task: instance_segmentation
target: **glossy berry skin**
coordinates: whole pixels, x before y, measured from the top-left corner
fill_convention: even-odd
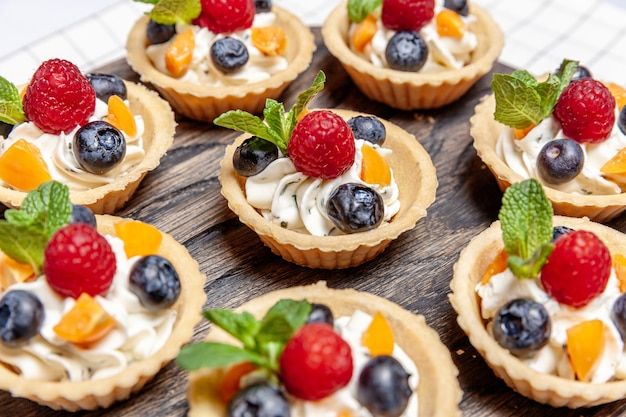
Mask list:
[[[106,293],[111,285],[116,269],[116,261],[114,252],[106,239],[91,226],[83,223],[73,223],[59,229],[51,238],[45,248],[43,270],[48,283],[52,289],[60,295],[66,297],[78,298],[84,291],[93,297]]]
[[[288,153],[297,171],[310,176],[327,180],[336,178],[348,170],[354,162],[356,151],[353,133],[345,120],[330,110],[317,110],[306,114],[297,124],[288,143]]]
[[[135,263],[131,270],[129,278],[129,286],[131,291],[137,296],[144,307],[152,311],[157,311],[168,308],[174,304],[180,295],[181,285],[179,277],[173,265],[166,259],[157,255],[151,255],[142,258]]]
[[[619,332],[623,341],[626,341],[626,293],[622,293],[615,301],[612,308],[611,313],[611,318]]]
[[[95,228],[97,227],[97,222],[94,214],[88,207],[81,205],[76,204],[72,204],[72,208],[70,220],[70,223],[84,223],[89,225]]]
[[[238,174],[246,177],[255,175],[261,172],[272,162],[278,158],[279,154],[278,147],[269,141],[254,136],[243,141],[241,145],[237,147],[233,155],[233,166]]]
[[[288,393],[300,399],[314,401],[327,397],[348,384],[353,372],[353,366],[351,348],[327,323],[313,323],[302,326],[287,343],[280,358],[280,375]]]
[[[579,143],[571,139],[555,139],[545,144],[538,154],[537,161],[537,170],[540,176],[546,183],[558,185],[566,183],[572,180],[582,171],[584,164],[584,154],[582,148]]]
[[[261,382],[249,386],[237,393],[228,404],[227,417],[290,417],[290,407],[285,395],[280,389],[275,386],[265,382]]]
[[[530,358],[548,342],[551,332],[551,323],[548,312],[543,305],[528,299],[514,299],[505,304],[497,311],[492,324],[493,335],[496,341],[503,347],[507,349],[514,355],[521,358]]]
[[[255,7],[256,13],[269,12],[271,11],[272,5],[272,0],[255,0],[254,3],[255,3]]]
[[[383,144],[386,138],[386,129],[382,122],[376,116],[357,116],[348,120],[347,122],[353,132],[355,139],[361,139],[380,146]]]
[[[168,41],[175,35],[176,31],[174,24],[161,24],[154,21],[150,20],[147,26],[146,33],[147,38],[150,44],[160,44],[164,43]]]
[[[234,72],[244,66],[248,62],[249,54],[245,45],[240,41],[231,37],[226,37],[217,40],[212,44],[210,52],[212,61],[217,68],[226,73]]]
[[[127,89],[123,80],[119,77],[112,74],[91,73],[85,75],[94,89],[97,98],[107,103],[109,99],[112,95],[117,95],[123,100],[127,100]]]
[[[585,78],[593,78],[591,71],[586,67],[581,65],[578,65],[575,72],[572,77],[570,82],[572,81],[576,81]]]
[[[24,290],[12,290],[6,292],[0,300],[0,343],[6,347],[15,348],[22,346],[38,334],[44,320],[45,315],[44,306],[38,297],[32,293]]]
[[[453,11],[454,11],[460,15],[465,17],[469,15],[469,8],[467,0],[444,0],[444,7]]]
[[[201,0],[201,13],[192,23],[199,26],[208,28],[212,32],[216,34],[225,33],[230,33],[250,28],[252,25],[255,13],[255,9],[254,0]]]
[[[334,326],[334,317],[332,312],[328,306],[324,304],[316,303],[311,303],[311,311],[308,318],[306,323],[324,323]]]
[[[384,26],[389,29],[396,31],[418,31],[434,17],[434,10],[435,0],[383,0],[382,5],[382,13],[381,18]]]
[[[564,235],[555,241],[554,248],[541,272],[541,281],[545,291],[559,302],[577,308],[585,306],[594,298],[604,291],[611,272],[612,265],[609,250],[601,240],[593,233],[581,230],[576,230]]]
[[[566,234],[574,230],[568,227],[564,226],[554,226],[553,229],[552,243],[554,243],[557,239]]]
[[[78,130],[74,136],[72,150],[76,160],[82,168],[89,172],[96,174],[104,174],[112,169],[123,160],[126,153],[126,142],[122,133],[116,128],[107,122],[103,121],[93,121],[85,125]]]
[[[618,122],[618,126],[622,134],[626,135],[626,106],[623,106],[619,114]]]
[[[333,192],[327,202],[327,210],[328,216],[334,225],[340,229],[343,233],[351,233],[362,232],[376,228],[382,223],[384,215],[384,203],[380,194],[371,188],[357,183],[346,183],[337,187]]]
[[[399,362],[391,356],[385,355],[380,355],[372,358],[365,364],[358,379],[357,392],[357,400],[375,416],[380,417],[399,417],[405,410],[412,392],[408,382],[409,375]]]
[[[47,133],[56,134],[63,132],[69,133],[78,126],[84,125],[95,110],[95,104],[96,96],[93,88],[87,79],[74,64],[68,61],[59,59],[52,59],[42,63],[33,76],[26,90],[23,100],[23,108],[27,119],[35,124],[38,128]]]
[[[403,31],[395,33],[386,45],[385,55],[388,66],[392,69],[409,72],[415,72],[420,70],[424,65],[427,59],[428,53],[428,45],[419,33],[415,31]]]
[[[607,139],[610,135],[615,122],[615,112],[616,102],[610,91],[602,83],[591,78],[584,78],[577,81],[571,82],[563,91],[558,99],[554,109],[553,115],[560,124],[564,135],[575,140],[580,143],[598,143]]]

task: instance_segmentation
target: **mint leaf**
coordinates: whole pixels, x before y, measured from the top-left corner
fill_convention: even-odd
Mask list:
[[[230,310],[224,309],[213,309],[208,310],[203,313],[207,319],[227,332],[242,342],[245,348],[255,350],[257,346],[255,338],[260,326],[256,319],[251,314],[246,312],[240,313],[236,313]]]
[[[532,278],[537,275],[553,248],[551,241],[552,235],[552,222],[553,210],[550,202],[547,198],[540,183],[534,179],[530,179],[512,185],[505,191],[499,216],[501,223],[503,240],[505,245],[505,249],[509,257],[508,265],[512,272],[519,278]]]
[[[151,4],[156,4],[161,0],[133,0],[133,1],[142,3]]]
[[[157,23],[170,25],[178,23],[187,24],[191,23],[192,20],[200,15],[201,11],[201,5],[200,0],[161,0],[156,2],[154,7],[148,14],[151,19]],[[152,3],[152,1],[143,1],[147,3]]]
[[[288,130],[289,138],[297,122],[299,116],[317,94],[324,89],[326,78],[324,71],[319,71],[316,76],[312,84],[312,86],[300,93],[297,97],[296,102],[287,115]]]
[[[44,252],[45,247],[49,239],[46,235],[30,228],[27,226],[11,224],[4,220],[0,220],[0,250],[17,262],[31,266],[37,275],[40,273],[43,264]]]
[[[185,370],[191,371],[203,368],[207,368],[218,367],[248,361],[262,367],[267,366],[266,359],[247,350],[232,345],[210,342],[202,342],[184,346],[175,360]]]
[[[275,143],[283,153],[287,154],[287,147],[288,139],[290,136],[285,118],[285,110],[283,104],[271,99],[267,99],[265,108],[263,111],[264,120],[268,127],[268,130],[272,136],[274,145]]]
[[[0,76],[0,121],[11,125],[15,125],[25,121],[25,118],[23,110],[22,103],[19,92],[14,84]]]
[[[275,304],[266,314],[262,320],[257,339],[261,345],[271,342],[287,342],[295,332],[299,328],[306,323],[311,310],[311,305],[306,301],[297,301],[285,299]]]
[[[347,10],[349,18],[352,22],[359,23],[365,19],[369,14],[382,4],[382,0],[348,0]]]
[[[240,110],[233,110],[223,113],[212,121],[215,125],[247,133],[269,141],[280,147],[279,142],[275,137],[275,133],[271,131],[268,127],[259,117],[247,112]]]

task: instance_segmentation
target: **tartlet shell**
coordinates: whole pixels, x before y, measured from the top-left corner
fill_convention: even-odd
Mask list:
[[[200,272],[198,263],[192,258],[185,248],[166,233],[162,233],[163,239],[158,253],[172,262],[181,280],[181,294],[172,308],[177,309],[177,318],[172,333],[163,347],[150,358],[133,363],[121,373],[104,379],[78,382],[52,382],[29,380],[23,378],[5,366],[0,366],[0,389],[10,392],[14,397],[23,397],[57,410],[64,409],[70,411],[89,410],[111,406],[114,402],[126,399],[132,394],[140,390],[159,370],[176,357],[180,349],[193,335],[195,325],[201,320],[201,310],[206,298],[203,288],[207,276]],[[114,224],[126,219],[107,215],[97,215],[98,229],[100,233],[115,235]]]
[[[480,312],[480,301],[475,289],[487,267],[503,247],[500,222],[496,221],[487,229],[472,239],[466,248],[461,253],[459,259],[454,267],[454,275],[450,285],[452,292],[449,296],[449,300],[458,314],[457,322],[469,338],[470,342],[481,355],[497,376],[504,380],[507,385],[525,397],[556,407],[566,406],[572,408],[589,407],[626,398],[626,381],[617,381],[598,384],[569,380],[553,375],[548,375],[535,371],[514,356],[506,349],[500,346],[488,333]],[[569,227],[576,230],[586,230],[595,233],[607,246],[614,255],[624,246],[625,236],[612,228],[593,222],[586,218],[573,218],[554,215],[553,224]]]
[[[305,299],[312,303],[323,303],[329,306],[335,318],[350,315],[357,309],[373,316],[379,310],[388,321],[393,331],[395,341],[409,356],[416,364],[419,374],[419,382],[417,390],[420,417],[452,417],[461,415],[458,404],[463,396],[457,378],[458,371],[451,358],[449,351],[439,338],[438,333],[427,325],[423,316],[411,313],[390,301],[375,295],[350,289],[329,289],[324,281],[315,284],[274,291],[254,299],[238,307],[236,311],[248,311],[259,319],[273,305],[281,299]],[[189,385],[187,396],[190,407],[188,417],[221,417],[225,415],[226,404],[221,401],[217,388],[224,372],[222,368],[194,371],[189,374]],[[227,343],[236,343],[235,339],[214,325],[207,337],[207,341],[217,341]]]
[[[347,12],[347,1],[343,1],[332,11],[323,24],[322,31],[323,40],[330,53],[339,61],[358,88],[369,98],[401,110],[429,109],[441,107],[455,101],[468,91],[475,82],[490,71],[503,48],[504,40],[503,32],[487,11],[474,3],[470,4],[470,13],[478,19],[470,28],[477,36],[477,48],[472,54],[471,62],[461,69],[432,73],[407,72],[378,67],[359,56],[350,49],[348,41],[350,23]]]
[[[264,219],[262,215],[246,201],[245,188],[245,177],[239,176],[234,169],[232,161],[235,150],[249,135],[242,135],[226,148],[226,153],[220,164],[221,170],[219,177],[222,187],[221,191],[232,211],[239,216],[240,221],[255,231],[263,242],[267,246],[276,254],[293,263],[312,268],[336,269],[357,266],[377,256],[400,234],[413,228],[418,220],[426,216],[426,211],[435,199],[438,184],[435,169],[429,155],[414,136],[390,122],[380,119],[387,131],[387,138],[383,147],[390,148],[393,152],[388,162],[398,185],[401,208],[391,222],[369,231],[338,236],[314,236],[289,230]],[[352,111],[332,109],[345,120],[363,114]]]

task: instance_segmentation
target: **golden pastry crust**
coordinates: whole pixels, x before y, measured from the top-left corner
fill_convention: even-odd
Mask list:
[[[388,321],[393,330],[395,341],[415,363],[418,369],[420,382],[417,389],[419,412],[419,417],[452,417],[461,415],[458,404],[463,396],[457,378],[458,371],[452,361],[449,351],[439,338],[438,334],[426,324],[423,316],[414,314],[387,300],[369,293],[348,289],[329,289],[325,282],[321,281],[316,284],[285,289],[272,292],[254,299],[240,306],[236,311],[247,311],[259,318],[273,305],[281,299],[305,299],[312,303],[316,302],[328,305],[335,317],[351,315],[357,309],[373,316],[379,310]],[[189,417],[222,417],[226,415],[225,410],[226,406],[220,399],[216,388],[223,374],[223,369],[204,369],[190,373],[187,397],[190,406]],[[206,340],[228,343],[235,343],[233,338],[218,328],[213,327]]]
[[[177,271],[181,280],[181,294],[172,308],[177,309],[177,317],[171,334],[164,346],[152,356],[146,359],[132,363],[127,369],[120,373],[103,379],[77,382],[53,382],[26,380],[6,366],[0,366],[0,389],[10,392],[13,396],[26,398],[54,409],[63,409],[71,411],[88,410],[109,406],[115,402],[126,399],[132,394],[138,391],[163,367],[178,355],[179,350],[193,335],[194,327],[201,319],[201,310],[206,298],[203,288],[206,278],[199,270],[198,263],[190,256],[185,247],[176,242],[170,235],[162,233],[163,239],[158,253],[171,261]],[[107,215],[97,215],[99,233],[115,235],[114,224],[126,219]]]
[[[231,145],[227,146],[225,156],[221,162],[221,171],[219,177],[222,187],[222,193],[227,200],[231,210],[239,216],[240,221],[256,232],[264,243],[276,254],[291,262],[313,268],[335,269],[356,266],[373,258],[382,252],[400,234],[413,228],[418,220],[426,216],[426,210],[433,203],[438,184],[435,169],[430,157],[414,136],[395,125],[380,119],[387,129],[387,138],[383,147],[392,149],[392,155],[388,162],[393,171],[399,190],[400,210],[389,223],[369,231],[338,236],[313,236],[286,229],[263,218],[261,214],[246,201],[245,188],[245,178],[240,176],[235,172],[232,161],[235,150],[249,135],[242,135]],[[346,110],[331,110],[346,119],[362,114]]]

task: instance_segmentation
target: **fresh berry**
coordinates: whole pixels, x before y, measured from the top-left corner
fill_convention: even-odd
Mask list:
[[[558,99],[553,113],[555,118],[560,124],[564,134],[580,143],[597,143],[606,140],[610,135],[615,122],[615,112],[616,102],[610,91],[602,83],[591,78],[585,78],[570,83],[563,91]]]
[[[591,78],[593,77],[591,72],[587,67],[580,65],[578,65],[575,72],[572,77],[570,81],[576,81],[585,78]]]
[[[611,313],[612,321],[613,321],[621,336],[623,341],[626,341],[626,293],[623,293],[616,299],[613,305]]]
[[[311,311],[307,320],[307,323],[324,323],[334,326],[334,317],[332,312],[328,306],[324,304],[316,303],[311,303]]]
[[[116,261],[114,252],[105,238],[93,227],[83,223],[73,223],[59,229],[50,239],[45,249],[43,269],[48,283],[52,289],[62,296],[77,298],[84,292],[92,296],[103,294],[108,290],[112,282],[116,269]]]
[[[12,290],[5,293],[0,300],[0,343],[9,348],[16,348],[22,346],[39,333],[45,317],[44,306],[38,297],[32,293],[24,290]]]
[[[618,126],[622,134],[626,135],[626,106],[623,106],[619,114],[618,125]]]
[[[557,239],[566,234],[574,230],[568,227],[564,226],[555,226],[553,228],[552,243],[554,243]]]
[[[287,343],[280,358],[280,373],[287,392],[300,399],[314,401],[327,397],[348,384],[351,378],[353,370],[352,355],[350,345],[339,336],[327,323],[313,323],[302,326]]]
[[[428,45],[420,34],[415,31],[403,31],[395,33],[386,45],[385,55],[388,66],[392,69],[403,71],[411,71],[415,72],[420,70],[425,63],[428,56]]]
[[[435,0],[383,0],[382,5],[382,14],[381,18],[384,26],[388,29],[396,31],[418,31],[434,17],[434,12]]]
[[[249,386],[238,392],[228,404],[227,417],[290,417],[291,414],[289,404],[284,393],[277,387],[265,382],[261,382]]]
[[[97,222],[94,213],[87,207],[82,205],[76,204],[72,204],[72,210],[71,212],[70,223],[84,223],[90,225],[95,228],[97,226]]]
[[[89,81],[94,89],[97,98],[106,103],[108,103],[109,99],[112,95],[117,95],[123,100],[127,100],[127,89],[123,80],[119,77],[112,74],[91,73],[86,75],[86,77]]]
[[[175,35],[176,31],[174,24],[161,24],[154,21],[150,20],[147,26],[146,33],[147,38],[150,44],[160,44],[164,43],[168,41]]]
[[[96,95],[93,88],[87,79],[74,64],[68,61],[59,59],[51,59],[41,64],[34,74],[26,90],[23,100],[24,111],[27,119],[35,124],[38,128],[47,133],[56,134],[63,132],[68,133],[77,127],[85,124],[94,112]]]
[[[256,13],[269,12],[271,11],[272,5],[272,0],[256,0],[254,1]]]
[[[469,16],[469,8],[467,0],[444,0],[444,7],[457,13],[462,16]]]
[[[288,143],[288,153],[298,171],[310,176],[323,179],[334,179],[348,170],[354,162],[356,152],[353,133],[347,123],[341,117],[329,110],[318,110],[306,114],[297,124]]]
[[[384,355],[380,355],[372,358],[366,363],[359,376],[357,388],[357,400],[375,416],[386,417],[397,417],[403,414],[406,408],[412,392],[408,382],[409,375],[399,362],[392,356]]]
[[[233,156],[233,166],[238,174],[244,176],[252,176],[261,172],[272,162],[278,158],[279,154],[278,146],[266,140],[254,136],[245,140],[236,149]]]
[[[386,138],[386,128],[378,118],[374,116],[357,116],[348,120],[347,122],[353,132],[355,139],[362,139],[377,145],[382,146]]]
[[[345,233],[363,232],[377,227],[382,223],[384,215],[384,205],[383,200],[379,193],[369,187],[355,183],[346,183],[337,187],[330,196],[327,202],[327,213],[332,223]]]
[[[240,41],[231,37],[225,37],[214,42],[211,47],[211,59],[215,66],[223,72],[228,73],[233,72],[244,66],[248,62],[249,56],[246,46]]]
[[[129,283],[130,290],[138,297],[142,305],[149,310],[156,311],[164,309],[173,305],[179,297],[181,289],[181,285],[179,277],[173,265],[166,259],[157,255],[150,255],[142,258],[134,264],[130,272]]]
[[[608,249],[602,241],[594,234],[587,231],[577,230],[566,234],[554,242],[554,248],[541,272],[541,281],[545,291],[559,302],[577,308],[584,306],[604,291],[611,272],[611,257]]]
[[[527,358],[531,357],[548,342],[551,332],[551,324],[549,314],[543,305],[534,301],[526,299],[514,299],[505,304],[497,311],[493,321],[493,334],[496,341],[503,347],[509,350],[513,355],[523,358]]]
[[[108,122],[102,121],[94,121],[86,124],[79,129],[74,136],[72,149],[75,159],[82,168],[89,172],[97,174],[103,174],[111,170],[123,160],[126,153],[126,142],[122,133]]]
[[[558,185],[563,184],[572,180],[582,171],[584,163],[584,154],[581,146],[577,141],[570,139],[555,139],[545,144],[540,151],[537,158],[537,170],[540,176],[546,183]]]
[[[255,13],[255,7],[254,0],[201,0],[202,11],[200,15],[192,22],[196,25],[207,28],[212,32],[216,34],[225,33],[230,33],[250,28],[252,25]]]

